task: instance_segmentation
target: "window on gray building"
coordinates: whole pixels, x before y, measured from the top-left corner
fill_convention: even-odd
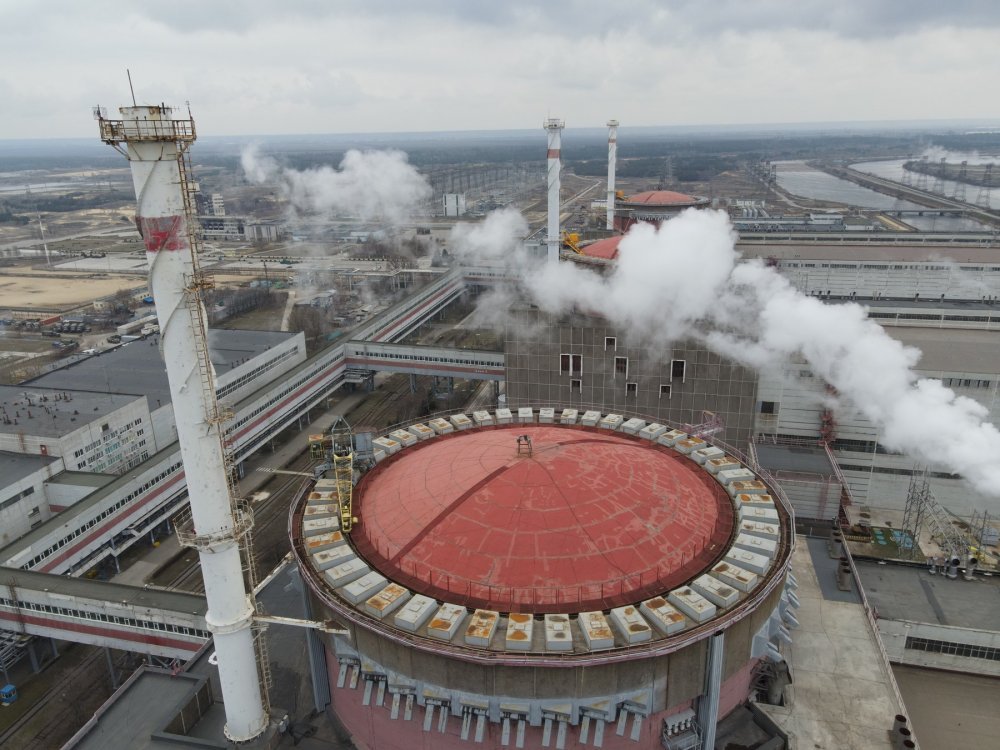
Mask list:
[[[628,376],[628,358],[624,357],[615,357],[614,361],[615,369],[615,376],[620,375],[626,377]]]
[[[671,379],[681,379],[682,383],[685,382],[686,374],[686,360],[675,360],[671,360]]]
[[[605,351],[610,350],[616,350],[616,337],[605,337]]]
[[[634,382],[626,383],[626,396],[630,396],[635,397],[638,391],[638,384]]]
[[[582,375],[582,355],[570,354],[565,353],[560,355],[560,373],[564,375]]]
[[[670,398],[671,396],[672,386],[669,384],[661,384],[659,388],[659,395],[661,398],[664,397]]]
[[[580,393],[582,389],[582,381],[578,379],[572,379],[570,382],[571,393]]]
[[[778,414],[778,403],[770,401],[762,401],[760,407],[760,414]]]

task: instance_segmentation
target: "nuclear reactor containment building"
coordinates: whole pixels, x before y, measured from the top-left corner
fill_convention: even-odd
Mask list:
[[[716,721],[748,698],[756,664],[767,658],[780,661],[776,645],[795,621],[794,579],[788,571],[793,518],[780,491],[730,449],[641,418],[588,411],[524,408],[438,418],[374,439],[374,466],[353,491],[354,524],[349,535],[341,530],[336,481],[323,478],[293,506],[290,523],[293,549],[308,589],[314,618],[341,623],[345,634],[322,636],[332,707],[360,745],[387,750],[423,747],[687,748],[713,742]]]

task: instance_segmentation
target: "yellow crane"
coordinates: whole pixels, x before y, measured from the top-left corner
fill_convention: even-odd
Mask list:
[[[581,239],[579,234],[575,232],[569,232],[563,231],[562,236],[562,245],[578,254],[583,254],[579,244]]]
[[[352,510],[353,476],[353,434],[350,426],[343,416],[339,416],[334,422],[330,430],[330,460],[333,469],[337,492],[342,532],[346,534],[350,532],[355,521]]]

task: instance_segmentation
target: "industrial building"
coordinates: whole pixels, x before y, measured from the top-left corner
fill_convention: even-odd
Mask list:
[[[715,721],[748,699],[753,668],[764,656],[776,656],[786,620],[794,622],[794,597],[786,593],[792,521],[779,489],[720,448],[663,425],[625,415],[524,408],[439,418],[375,440],[377,465],[355,489],[354,508],[360,520],[348,539],[339,529],[335,481],[321,479],[293,510],[293,549],[312,598],[314,617],[344,623],[347,633],[324,638],[332,707],[361,746],[394,750],[414,747],[415,733],[433,731],[435,747],[462,747],[467,740],[488,747],[689,747],[695,739],[714,747]]]

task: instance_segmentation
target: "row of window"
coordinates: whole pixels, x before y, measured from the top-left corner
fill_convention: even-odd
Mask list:
[[[942,384],[948,387],[957,387],[988,388],[992,387],[992,381],[988,380],[978,379],[948,378],[942,378]]]
[[[886,264],[860,264],[838,263],[822,263],[818,266],[822,268],[845,269],[881,270],[889,270],[890,266]],[[916,270],[939,271],[948,270],[949,266],[931,265],[904,265],[896,264],[891,266],[891,270]],[[956,266],[961,271],[987,271],[996,272],[1000,271],[1000,267],[966,266]],[[796,267],[815,268],[818,264],[804,262],[800,263],[788,262],[783,262],[782,267]]]
[[[457,359],[450,357],[436,357],[417,355],[409,355],[400,353],[382,352],[365,352],[358,352],[356,356],[362,356],[369,358],[392,360],[431,362],[438,362],[448,364],[465,364],[486,367],[494,367],[501,366],[502,363],[497,361],[486,361],[467,359]]]
[[[13,610],[28,610],[74,618],[109,623],[147,630],[154,630],[207,639],[212,636],[209,632],[195,628],[154,621],[123,617],[88,611],[71,609],[29,602],[17,601],[5,598],[0,598],[0,607],[6,607]]]
[[[561,375],[582,376],[582,355],[562,353],[559,360]],[[686,378],[686,360],[674,360],[670,362],[671,379],[680,379],[683,384]],[[621,376],[627,379],[629,372],[629,362],[627,357],[615,356],[614,361],[614,376]],[[608,336],[605,340],[605,351],[615,346],[615,339]],[[627,393],[629,386],[638,387],[635,383],[626,383]],[[669,396],[669,387],[667,392]]]
[[[114,513],[181,468],[181,462],[177,461],[153,478],[120,500],[43,551],[21,566],[24,570],[33,568],[77,537],[98,523]]]
[[[282,352],[266,361],[252,370],[242,375],[235,380],[217,389],[217,397],[221,399],[236,391],[248,382],[257,378],[262,374],[272,369],[282,362],[298,354],[300,347],[296,344],[295,346]]]
[[[28,487],[27,489],[15,494],[10,498],[4,501],[0,502],[0,510],[3,510],[17,503],[22,499],[32,495],[35,491],[35,487]]]
[[[964,657],[979,658],[1000,661],[1000,648],[959,643],[912,637],[907,636],[904,648],[934,653],[950,654]]]

